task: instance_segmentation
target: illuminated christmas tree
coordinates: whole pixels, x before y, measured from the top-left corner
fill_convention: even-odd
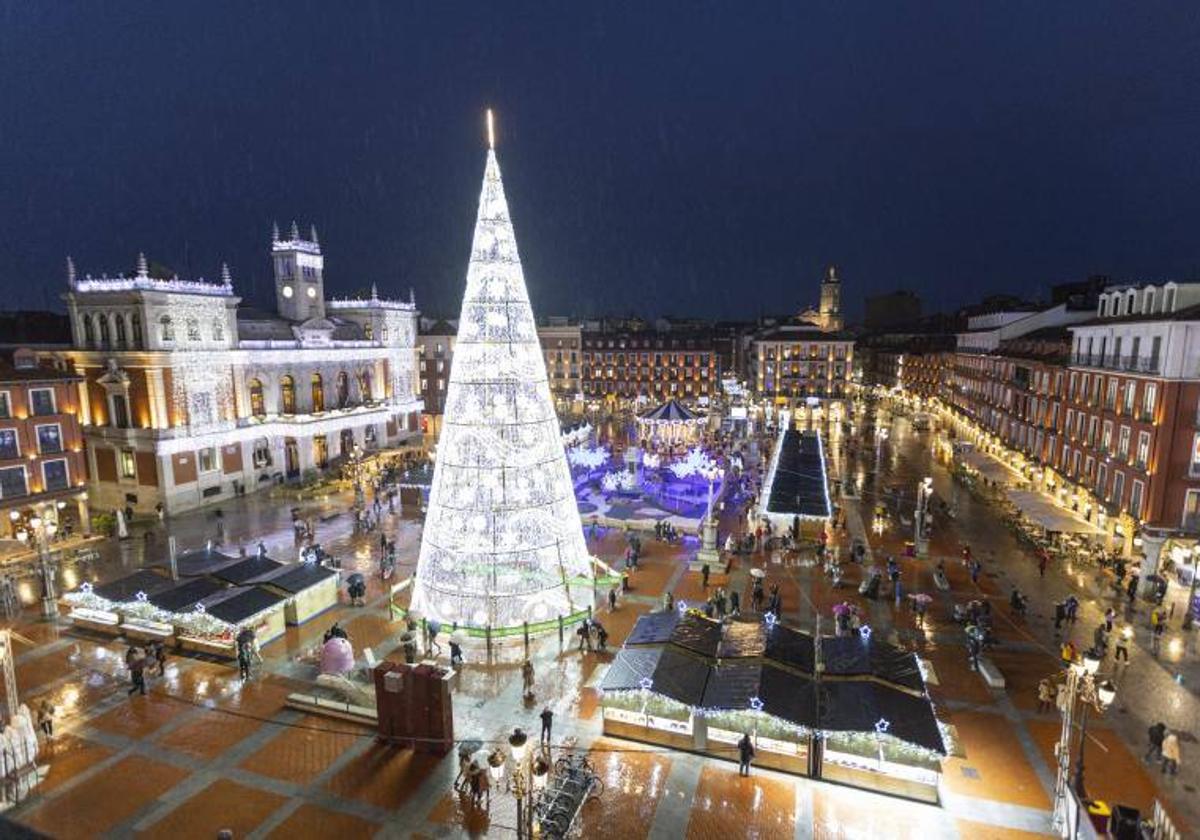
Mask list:
[[[476,626],[502,627],[546,620],[584,608],[590,596],[591,568],[537,332],[494,149],[490,141],[485,172],[427,513],[411,605],[427,618]],[[493,130],[488,112],[489,142]]]

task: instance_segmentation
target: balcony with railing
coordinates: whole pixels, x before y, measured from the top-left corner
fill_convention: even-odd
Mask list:
[[[1160,359],[1156,356],[1124,355],[1074,352],[1070,357],[1070,363],[1074,365],[1104,368],[1112,370],[1154,374],[1160,372]]]

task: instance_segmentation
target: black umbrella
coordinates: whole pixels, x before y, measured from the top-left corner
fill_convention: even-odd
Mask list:
[[[365,584],[365,579],[362,573],[354,572],[347,577],[347,583],[350,585],[361,585]]]
[[[240,644],[248,645],[254,642],[256,637],[253,629],[249,628],[244,628],[237,634],[236,641]]]

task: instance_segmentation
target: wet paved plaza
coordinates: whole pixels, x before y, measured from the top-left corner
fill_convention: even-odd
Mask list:
[[[1058,667],[1049,616],[1052,601],[1071,589],[1084,601],[1075,638],[1085,638],[1107,605],[1102,589],[1088,574],[1051,568],[1044,581],[985,501],[953,488],[944,466],[931,463],[931,437],[888,415],[891,437],[880,447],[851,440],[830,447],[834,472],[862,476],[862,500],[844,502],[850,531],[835,535],[843,555],[853,535],[866,537],[877,559],[900,554],[908,535],[896,523],[880,532],[868,529],[876,499],[893,487],[911,488],[928,473],[942,498],[956,497],[959,517],[937,529],[931,552],[945,558],[952,591],[942,594],[932,585],[932,562],[901,559],[904,587],[936,598],[923,628],[885,592],[877,602],[856,595],[860,571],[851,563],[842,588],[834,590],[818,565],[768,552],[739,558],[728,579],[714,574],[710,583],[749,591],[749,570],[758,566],[781,588],[786,619],[812,630],[819,616],[826,631],[832,628],[831,606],[845,599],[860,605],[874,630],[915,649],[932,665],[934,702],[957,736],[958,752],[946,762],[940,808],[765,771],[740,779],[734,764],[602,737],[595,683],[612,654],[583,653],[553,637],[534,641],[535,701],[520,699],[520,647],[502,648],[490,664],[472,647],[455,686],[456,737],[500,742],[516,724],[534,732],[543,703],[555,710],[554,742],[575,738],[602,774],[606,793],[581,813],[582,836],[726,838],[1019,838],[1049,831],[1057,712],[1037,712],[1036,683]],[[368,573],[367,607],[341,605],[264,647],[265,664],[259,676],[243,685],[234,666],[172,655],[164,676],[151,676],[148,696],[128,698],[123,645],[38,620],[33,586],[22,587],[31,606],[14,626],[37,646],[17,646],[17,680],[22,699],[32,707],[47,696],[58,710],[55,739],[43,754],[50,771],[44,783],[8,816],[54,837],[213,837],[225,827],[237,837],[422,837],[513,836],[516,802],[497,788],[486,811],[474,809],[451,790],[457,762],[379,744],[366,727],[286,709],[287,694],[311,688],[316,669],[302,659],[333,621],[341,621],[355,646],[399,659],[400,625],[389,621],[384,588],[376,573],[378,534],[354,536],[345,514],[318,522],[316,539],[351,568]],[[1118,700],[1105,716],[1089,724],[1088,783],[1090,792],[1148,810],[1161,797],[1183,827],[1195,824],[1193,742],[1185,738],[1182,774],[1169,780],[1139,761],[1146,725],[1159,717],[1182,732],[1196,732],[1197,702],[1188,687],[1194,663],[1186,651],[1157,661],[1148,654],[1148,637],[1141,629],[1131,663],[1117,670]],[[665,589],[688,601],[705,597],[698,574],[686,572],[683,550],[648,540],[630,591],[612,612],[600,609],[613,648],[618,647],[638,616],[656,608]],[[950,605],[975,596],[992,600],[1001,644],[992,657],[1009,682],[1006,691],[993,691],[967,666],[960,628],[949,619]],[[289,510],[296,502],[259,495],[224,511],[227,546],[264,540],[273,556],[294,557]],[[129,541],[103,543],[99,562],[59,569],[62,585],[109,580],[166,556],[166,531],[145,522]],[[384,530],[397,539],[401,578],[413,572],[420,535],[419,522],[403,513],[384,517]],[[209,512],[167,522],[182,550],[201,546],[217,527]],[[624,552],[624,536],[614,531],[591,543],[594,553],[614,563]],[[1006,600],[1014,583],[1033,596],[1028,619],[1011,618]],[[985,563],[978,588],[956,558],[966,542]],[[346,509],[349,497],[300,503],[316,520]],[[726,528],[741,519],[730,509]]]

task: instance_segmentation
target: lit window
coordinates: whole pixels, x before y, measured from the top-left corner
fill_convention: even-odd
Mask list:
[[[198,451],[198,463],[200,472],[212,472],[216,470],[216,451],[214,447],[208,447]]]
[[[132,449],[122,449],[120,452],[120,469],[121,477],[131,479],[136,477],[136,468],[135,455]]]
[[[36,416],[44,416],[56,414],[56,409],[53,389],[43,388],[37,388],[29,391],[32,414]]]
[[[67,463],[62,458],[42,463],[44,490],[50,492],[68,489],[69,479]]]

